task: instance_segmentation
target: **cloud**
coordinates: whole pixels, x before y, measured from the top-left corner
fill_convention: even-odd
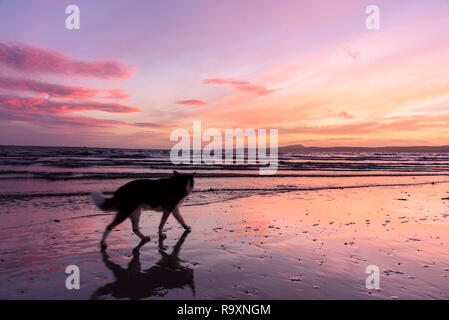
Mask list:
[[[23,92],[27,92],[44,93],[54,97],[75,98],[89,98],[93,97],[98,94],[102,90],[91,89],[79,87],[71,86],[66,86],[25,79],[18,79],[12,78],[0,77],[0,88],[3,89],[16,91]]]
[[[112,78],[127,79],[134,75],[137,70],[135,67],[128,66],[116,61],[95,61],[91,62],[79,60],[62,54],[56,51],[44,49],[32,46],[21,44],[6,44],[0,42],[0,64],[12,69],[25,72],[45,74],[64,75],[76,77],[89,77],[105,79]]]
[[[121,89],[111,89],[105,91],[109,94],[105,97],[107,98],[114,99],[126,99],[130,97],[130,95],[126,93],[126,92]]]
[[[265,95],[276,91],[279,89],[268,89],[263,86],[252,84],[250,82],[241,80],[237,80],[229,78],[225,79],[226,78],[211,78],[203,80],[203,84],[208,85],[227,85],[235,89],[242,91],[250,92],[254,93],[258,95]]]
[[[345,111],[342,111],[338,113],[333,111],[329,109],[327,109],[327,118],[339,118],[350,119],[354,119],[355,117],[351,114]]]
[[[3,89],[20,92],[32,92],[40,94],[47,94],[52,97],[56,97],[78,99],[82,99],[91,98],[101,93],[105,93],[104,98],[117,99],[125,99],[130,97],[130,95],[126,93],[121,89],[112,89],[106,90],[86,88],[75,86],[70,86],[54,84],[33,80],[2,77],[0,75],[0,89]]]
[[[98,119],[80,116],[76,117],[65,117],[52,114],[27,113],[23,112],[18,112],[14,110],[0,110],[0,115],[2,119],[16,121],[21,121],[44,127],[54,128],[57,127],[72,127],[95,128],[100,128],[114,126],[123,124],[122,122],[114,120],[108,120]]]
[[[167,128],[170,126],[154,123],[134,123],[130,125],[132,125],[137,127],[148,128]]]
[[[343,111],[341,112],[340,112],[338,116],[343,118],[346,119],[353,119],[354,117],[354,116],[344,111]]]
[[[421,115],[405,117],[384,117],[352,123],[337,124],[333,125],[297,125],[288,127],[280,128],[283,133],[296,134],[336,135],[339,134],[343,135],[354,134],[362,135],[365,134],[371,134],[417,132],[423,132],[423,130],[432,129],[445,129],[449,124],[449,113],[436,115]]]
[[[162,128],[167,128],[168,126],[162,124],[150,123],[129,123],[116,120],[100,119],[82,116],[62,116],[53,114],[26,112],[22,112],[15,110],[0,110],[0,118],[4,120],[16,121],[20,121],[47,128],[66,128],[68,127],[90,129],[95,129],[108,128],[120,126],[136,127],[141,128],[151,128],[155,129]]]
[[[206,102],[202,100],[180,100],[175,102],[175,103],[181,105],[201,106],[207,105],[207,102]]]
[[[350,47],[347,47],[343,50],[345,50],[345,56],[353,60],[357,60],[360,54],[360,52],[356,51]]]
[[[0,95],[0,108],[3,109],[13,110],[25,112],[42,113],[64,114],[76,111],[100,111],[112,113],[131,113],[140,112],[140,109],[135,107],[125,106],[119,104],[94,102],[74,102],[52,101],[46,99],[41,96],[24,98],[7,95]]]

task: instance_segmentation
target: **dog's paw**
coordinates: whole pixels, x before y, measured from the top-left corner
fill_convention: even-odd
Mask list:
[[[162,234],[160,231],[159,236],[161,239],[165,239],[167,237],[165,233],[162,232]]]

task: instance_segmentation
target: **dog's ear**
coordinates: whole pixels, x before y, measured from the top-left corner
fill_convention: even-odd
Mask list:
[[[175,169],[174,172],[173,170],[174,176],[179,176],[182,174],[178,173]]]

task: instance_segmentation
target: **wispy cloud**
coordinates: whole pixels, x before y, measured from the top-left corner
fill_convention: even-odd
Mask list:
[[[130,124],[130,125],[138,127],[147,128],[168,128],[171,126],[155,123],[134,123]]]
[[[226,85],[238,90],[243,91],[251,92],[260,95],[265,95],[276,91],[279,89],[269,89],[263,86],[250,83],[250,82],[242,80],[238,80],[230,78],[211,78],[203,80],[203,84],[208,85]]]
[[[90,101],[86,102],[68,102],[47,100],[41,96],[37,97],[31,97],[25,98],[8,95],[0,95],[0,109],[6,109],[20,111],[24,112],[41,113],[66,114],[67,113],[77,111],[102,111],[112,113],[131,113],[140,112],[141,110],[135,107],[125,106],[119,104],[94,102]]]
[[[3,89],[18,92],[28,92],[42,94],[47,94],[52,97],[78,99],[87,99],[102,94],[102,97],[110,99],[125,99],[131,96],[121,89],[109,89],[105,90],[101,89],[85,88],[77,86],[72,86],[55,84],[27,79],[20,79],[0,76],[0,89]]]
[[[181,105],[199,106],[202,106],[207,105],[207,102],[206,102],[202,100],[197,99],[195,100],[180,100],[175,102],[176,104]]]
[[[75,98],[90,98],[96,96],[101,90],[92,89],[70,86],[66,86],[25,79],[19,79],[3,77],[0,77],[0,88],[3,89],[21,92],[26,92],[43,93],[48,94],[54,97]]]
[[[163,124],[149,123],[131,123],[115,120],[103,119],[81,116],[62,116],[55,114],[27,112],[22,112],[15,110],[4,110],[0,109],[0,118],[4,120],[17,121],[24,122],[38,126],[49,128],[65,128],[70,127],[88,129],[101,129],[117,127],[121,126],[151,129],[167,128],[168,126]]]
[[[347,47],[343,50],[345,50],[345,53],[347,57],[353,60],[357,60],[358,56],[359,57],[360,54],[361,53],[355,50],[350,47]]]
[[[338,116],[343,118],[346,119],[353,119],[354,117],[354,116],[344,111],[343,111],[341,112],[340,112]]]
[[[103,91],[108,93],[106,97],[104,98],[117,99],[126,99],[130,97],[132,95],[130,95],[121,89],[112,89],[108,90],[103,90]]]
[[[23,71],[33,73],[61,75],[66,75],[76,77],[91,77],[105,79],[113,78],[126,79],[131,77],[137,71],[135,67],[128,66],[116,61],[84,61],[67,56],[59,52],[22,44],[10,44],[0,43],[0,64],[12,69],[19,71]]]
[[[436,115],[401,117],[382,117],[370,120],[365,120],[357,122],[328,125],[324,125],[318,124],[314,125],[298,124],[293,126],[281,128],[282,132],[292,134],[304,134],[327,135],[348,135],[379,134],[384,133],[389,134],[397,132],[405,133],[418,132],[431,128],[436,129],[446,129],[449,121],[449,113],[440,115]]]

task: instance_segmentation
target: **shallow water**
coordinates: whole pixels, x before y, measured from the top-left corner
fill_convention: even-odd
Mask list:
[[[279,170],[275,176],[259,176],[259,167],[245,164],[219,165],[174,165],[170,162],[168,150],[79,148],[57,147],[30,147],[0,146],[0,214],[9,213],[17,208],[29,208],[29,200],[40,198],[43,204],[72,201],[76,202],[77,198],[87,195],[94,189],[109,194],[128,181],[141,178],[157,178],[170,176],[173,170],[186,171],[197,171],[197,181],[195,191],[185,205],[199,205],[254,195],[280,192],[383,185],[402,185],[449,181],[449,154],[423,153],[279,153]],[[36,201],[31,206],[40,206]]]

